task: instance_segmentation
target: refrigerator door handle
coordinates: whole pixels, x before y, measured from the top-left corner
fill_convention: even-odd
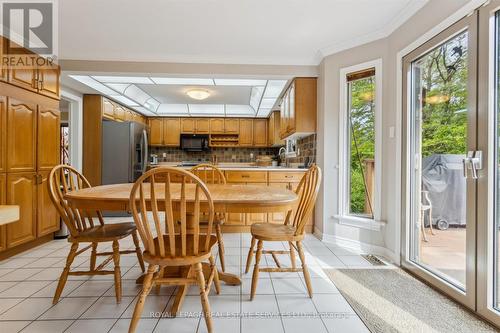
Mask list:
[[[142,173],[145,173],[147,171],[148,159],[148,154],[149,156],[148,149],[148,140],[147,131],[145,130],[143,130],[142,140],[143,152],[142,171]]]

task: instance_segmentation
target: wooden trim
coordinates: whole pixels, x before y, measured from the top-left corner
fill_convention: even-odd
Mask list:
[[[53,233],[46,235],[38,238],[34,240],[28,242],[8,249],[4,251],[0,252],[0,261],[8,258],[20,253],[41,245],[54,239],[54,237]]]
[[[376,71],[374,67],[370,68],[354,72],[350,73],[347,74],[346,77],[347,82],[351,82],[353,81],[371,77],[374,76],[375,76]]]
[[[21,100],[28,103],[42,105],[48,108],[52,108],[59,109],[59,101],[24,89],[18,87],[4,82],[0,82],[0,87],[1,95],[9,97],[16,99]]]

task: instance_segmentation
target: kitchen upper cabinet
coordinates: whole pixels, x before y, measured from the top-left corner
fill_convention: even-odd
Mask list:
[[[116,121],[125,121],[125,110],[121,105],[115,104],[114,107],[114,117]]]
[[[50,198],[49,190],[48,185],[48,180],[50,171],[39,172],[38,178],[37,191],[37,236],[40,237],[59,230],[59,218],[56,207],[55,207]]]
[[[181,121],[181,133],[190,134],[194,134],[195,132],[195,119],[193,118],[182,118]]]
[[[12,172],[16,172],[35,171],[36,167],[36,149],[37,131],[36,127],[37,119],[37,105],[23,102],[10,98],[8,100],[7,123],[8,132],[7,137],[7,171]]]
[[[210,119],[208,118],[198,118],[200,119],[195,119],[195,133],[198,134],[209,134],[210,132]]]
[[[164,122],[164,145],[169,146],[177,147],[180,146],[180,139],[181,123],[180,118],[167,118],[163,120]]]
[[[158,146],[164,145],[163,144],[163,119],[159,118],[151,118],[149,121],[149,144],[153,146],[157,145]]]
[[[252,146],[253,144],[253,119],[241,119],[239,123],[239,145],[242,146]]]
[[[60,96],[60,66],[53,65],[49,67],[43,67],[38,69],[39,93],[49,97],[56,98],[58,99]]]
[[[0,96],[0,172],[6,172],[7,140],[7,98],[4,96]]]
[[[316,133],[317,97],[317,78],[297,78],[292,83],[285,93],[280,105],[281,122],[280,127],[280,136],[282,139],[289,138],[298,138],[307,136]]]
[[[269,118],[268,125],[268,145],[271,146],[281,146],[285,145],[285,143],[280,137],[280,111],[273,111],[270,116]]]
[[[6,81],[8,80],[7,69],[5,65],[4,65],[2,61],[0,61],[0,81]],[[1,35],[0,38],[0,59],[3,59],[3,56],[5,52],[5,45],[4,45],[6,41]]]
[[[105,98],[103,98],[102,101],[102,117],[107,119],[114,120],[115,117],[114,112],[114,104],[109,100]]]
[[[223,134],[225,133],[224,128],[224,118],[214,118],[210,119],[210,133],[213,134]]]
[[[0,205],[5,205],[6,203],[6,174],[4,173],[0,173]],[[0,226],[0,251],[4,251],[7,247],[6,240],[6,225],[2,225],[4,226]]]
[[[224,132],[227,134],[238,134],[240,130],[240,120],[236,118],[237,119],[231,118],[225,118],[224,121]]]
[[[37,163],[38,169],[40,171],[44,170],[49,171],[55,166],[60,163],[60,111],[55,109],[50,109],[40,106],[38,114],[38,123],[37,125],[38,131]]]
[[[254,119],[253,122],[253,146],[256,147],[266,147],[267,145],[267,138],[268,134],[267,127],[268,120],[266,119]]]
[[[27,173],[7,174],[7,204],[20,206],[20,219],[18,222],[7,225],[7,247],[13,247],[27,242],[36,238],[36,216],[37,212],[36,199],[37,194],[36,191],[37,187],[36,184],[37,174],[31,172]]]

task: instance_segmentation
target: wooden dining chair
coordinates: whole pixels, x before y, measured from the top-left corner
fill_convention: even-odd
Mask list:
[[[197,175],[205,184],[226,184],[226,179],[224,173],[220,169],[215,166],[211,164],[199,164],[190,170],[193,174]],[[222,226],[225,221],[225,214],[221,212],[216,212],[214,216],[214,222],[216,234],[218,242],[218,253],[222,272],[225,272],[224,245],[222,234]],[[202,220],[202,224],[206,224],[205,215]]]
[[[198,177],[187,171],[178,168],[164,167],[158,167],[147,172],[140,177],[133,186],[130,197],[130,205],[133,217],[145,249],[143,253],[144,260],[149,264],[146,275],[143,281],[143,288],[138,298],[128,332],[134,332],[142,313],[146,298],[154,284],[177,285],[186,286],[195,284],[199,286],[201,301],[208,332],[212,332],[212,323],[208,295],[211,285],[215,283],[216,293],[220,292],[219,278],[212,251],[217,242],[217,237],[212,234],[214,215],[214,204],[210,193],[207,187]],[[187,267],[187,273],[180,277],[167,277],[162,274],[164,267]],[[202,233],[200,227],[200,207],[202,200],[205,206],[204,210],[208,215],[206,232]],[[202,269],[202,263],[208,260],[209,265],[207,282]],[[172,178],[181,179],[180,183],[171,183]]]
[[[101,212],[97,210],[84,210],[73,207],[64,197],[67,192],[92,187],[87,179],[74,168],[67,165],[58,165],[50,171],[48,184],[50,197],[63,221],[71,233],[67,240],[72,244],[53,299],[53,304],[57,303],[66,283],[68,276],[73,275],[101,275],[114,274],[116,301],[121,302],[121,283],[120,254],[136,253],[141,270],[145,270],[144,264],[135,225],[134,223],[123,223],[105,224]],[[71,266],[76,256],[80,254],[91,248],[90,267],[89,271],[71,271]],[[131,236],[135,245],[135,250],[119,250],[119,240]],[[112,242],[112,252],[97,252],[98,244]],[[100,265],[96,267],[97,256],[109,256]],[[113,259],[114,270],[106,270],[102,269]],[[80,243],[89,243],[91,244],[79,249]]]
[[[309,296],[312,297],[312,289],[310,277],[306,264],[302,245],[302,241],[305,236],[305,226],[307,221],[310,217],[314,207],[321,182],[321,169],[314,164],[304,175],[296,191],[299,198],[298,204],[294,210],[288,213],[283,224],[256,223],[251,226],[251,243],[247,258],[245,273],[248,273],[253,257],[255,244],[258,240],[255,258],[255,262],[252,279],[250,300],[253,300],[256,290],[259,272],[302,272],[305,280]],[[280,242],[288,242],[289,246],[289,251],[269,250],[263,250],[263,241]],[[261,268],[259,266],[262,254],[271,254],[276,264],[276,268],[271,267]],[[291,266],[286,268],[281,265],[276,255],[279,254],[286,254],[290,256]],[[295,250],[298,252],[302,267],[297,269],[296,265]]]

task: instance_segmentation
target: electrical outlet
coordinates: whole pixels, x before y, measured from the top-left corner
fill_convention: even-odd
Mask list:
[[[164,152],[162,155],[162,157],[166,158],[167,157],[167,153]]]

